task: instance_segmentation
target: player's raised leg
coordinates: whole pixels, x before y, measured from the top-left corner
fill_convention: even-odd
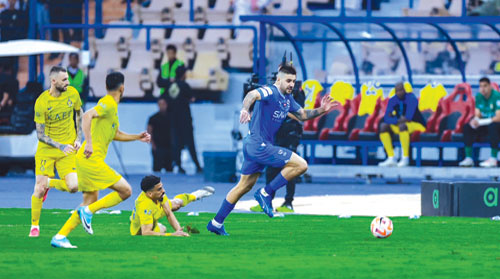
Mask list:
[[[215,233],[219,235],[228,235],[224,228],[224,221],[229,214],[233,210],[236,203],[242,196],[250,191],[255,184],[257,180],[260,175],[260,172],[247,175],[241,175],[240,180],[237,185],[230,190],[223,202],[218,212],[214,218],[208,223],[207,228],[208,231]]]
[[[191,193],[184,193],[176,195],[171,201],[172,203],[172,211],[175,211],[185,206],[194,201],[199,200],[212,195],[215,193],[215,189],[210,186],[206,186],[201,189],[199,189]]]
[[[282,170],[269,184],[255,192],[254,196],[257,201],[264,211],[269,217],[274,217],[273,212],[272,201],[274,197],[276,191],[280,188],[284,186],[291,180],[301,175],[307,171],[308,166],[306,161],[298,155],[296,153],[292,153],[292,155]]]
[[[80,224],[80,217],[76,209],[57,234],[52,238],[51,242],[51,246],[58,248],[77,248],[77,246],[73,246],[66,237]],[[83,203],[79,206],[86,206],[95,202],[98,198],[98,191],[93,192],[83,192]]]
[[[108,188],[115,190],[115,191],[92,203],[87,206],[81,206],[78,210],[82,224],[84,228],[89,234],[93,234],[91,223],[93,214],[101,209],[108,208],[112,207],[120,203],[130,197],[132,193],[132,189],[129,183],[123,178],[122,178],[112,186]]]

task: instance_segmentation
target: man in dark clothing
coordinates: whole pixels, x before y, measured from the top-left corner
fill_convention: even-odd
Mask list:
[[[280,127],[275,136],[275,144],[278,146],[284,147],[296,153],[296,151],[302,137],[303,129],[302,123],[292,118],[287,117]],[[294,197],[297,179],[297,177],[287,183],[286,190],[285,201],[280,207],[276,208],[276,211],[281,212],[294,212],[292,204]],[[300,82],[296,82],[294,90],[293,97],[298,104],[302,107],[304,107],[305,99],[306,98],[304,92],[301,88]],[[280,172],[283,168],[266,167],[266,184],[269,184]],[[251,208],[252,211],[263,211],[259,204]]]
[[[0,13],[0,30],[1,41],[6,41],[26,38],[27,34],[28,24],[27,18],[25,12],[17,9],[15,7],[16,0],[9,0],[9,8],[5,10]]]
[[[186,72],[186,67],[177,67],[175,77],[175,82],[169,82],[169,79],[158,78],[158,83],[160,87],[168,85],[168,89],[164,95],[168,103],[169,109],[169,115],[172,127],[171,134],[173,150],[173,160],[179,168],[179,173],[185,173],[185,171],[181,165],[181,151],[186,146],[188,147],[191,157],[196,167],[196,172],[201,173],[202,169],[198,160],[194,141],[192,121],[190,107],[190,103],[193,99],[191,92],[191,88],[185,80]]]
[[[386,167],[396,166],[400,167],[404,167],[409,165],[410,134],[416,131],[424,132],[426,128],[425,120],[418,108],[418,100],[412,92],[406,92],[403,82],[400,82],[395,85],[395,96],[389,99],[386,111],[380,127],[380,139],[386,151],[388,158],[379,164],[379,166]],[[402,156],[400,162],[396,162],[393,149],[392,142],[391,132],[395,134],[399,134],[402,150]]]
[[[12,68],[9,64],[1,65],[0,63],[0,125],[8,125],[10,122],[10,117],[13,111],[15,105],[16,99],[19,89],[19,83],[17,79],[12,78]]]
[[[171,135],[170,131],[171,129],[170,120],[168,116],[167,109],[168,107],[165,98],[159,98],[158,103],[159,111],[149,118],[147,130],[150,135],[151,133],[151,140],[153,159],[153,171],[160,172],[164,167],[167,172],[172,172],[172,160]]]

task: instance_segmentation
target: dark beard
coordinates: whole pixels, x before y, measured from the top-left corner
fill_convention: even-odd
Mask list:
[[[58,86],[54,87],[60,92],[62,93],[62,92],[66,91],[67,88],[63,87],[59,87]]]

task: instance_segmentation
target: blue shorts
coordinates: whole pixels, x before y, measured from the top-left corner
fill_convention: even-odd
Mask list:
[[[259,172],[262,172],[266,166],[270,166],[280,168],[286,165],[290,159],[292,155],[292,151],[286,148],[277,146],[267,143],[257,143],[249,141],[245,141],[243,147],[244,161],[241,170],[241,174],[248,175]]]

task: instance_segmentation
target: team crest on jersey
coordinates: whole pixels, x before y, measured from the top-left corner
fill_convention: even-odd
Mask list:
[[[280,101],[278,101],[281,109],[285,111],[289,110],[290,104],[290,100],[287,99],[285,103],[285,101],[278,100]]]
[[[150,210],[144,210],[144,213],[147,215],[151,215],[152,211]]]
[[[73,105],[73,103],[71,99],[69,97],[67,103],[68,107],[72,107]]]

